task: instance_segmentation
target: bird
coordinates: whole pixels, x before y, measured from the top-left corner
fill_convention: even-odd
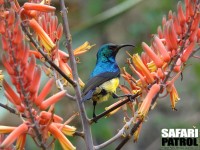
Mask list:
[[[109,43],[101,46],[98,51],[96,57],[97,57],[96,64],[96,65],[93,70],[88,81],[83,89],[82,94],[82,102],[84,102],[91,99],[93,102],[93,118],[96,118],[95,110],[97,103],[99,103],[107,100],[111,95],[114,99],[120,97],[116,94],[116,90],[119,84],[120,73],[120,69],[115,59],[118,52],[121,48],[125,47],[130,46],[134,47],[134,45],[128,44],[123,44],[119,45],[111,43]]]

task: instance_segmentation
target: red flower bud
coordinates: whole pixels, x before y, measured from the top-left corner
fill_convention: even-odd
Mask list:
[[[181,61],[184,62],[186,62],[194,49],[195,43],[196,42],[194,42],[190,43],[190,44],[183,53],[181,57]]]
[[[52,96],[46,100],[41,103],[40,108],[41,110],[45,110],[46,109],[51,105],[55,104],[56,102],[60,100],[65,96],[66,92],[64,89],[63,91],[61,91]]]
[[[154,37],[154,41],[156,45],[155,47],[160,53],[163,57],[163,59],[165,62],[169,62],[170,60],[170,56],[167,50],[161,40],[156,36]]]
[[[26,2],[23,6],[25,10],[35,10],[43,12],[53,12],[57,9],[55,7],[47,5],[32,3],[30,3]]]
[[[153,51],[146,43],[142,42],[142,47],[143,49],[154,62],[158,68],[161,68],[163,66],[163,62]]]
[[[178,18],[181,25],[182,26],[185,24],[186,20],[182,7],[182,5],[181,1],[179,1],[177,6],[178,12]]]
[[[3,86],[5,90],[12,99],[13,100],[15,104],[20,105],[21,103],[21,99],[19,97],[13,90],[8,83],[4,80],[3,81]]]
[[[37,105],[40,105],[41,103],[49,93],[53,86],[54,80],[52,77],[46,84],[43,88],[39,95],[35,101],[36,106]]]

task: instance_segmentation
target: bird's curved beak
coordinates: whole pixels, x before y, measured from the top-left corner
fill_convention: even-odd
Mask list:
[[[136,47],[134,45],[130,44],[120,44],[122,45],[118,45],[116,49],[117,53],[121,48],[130,46],[131,47]]]

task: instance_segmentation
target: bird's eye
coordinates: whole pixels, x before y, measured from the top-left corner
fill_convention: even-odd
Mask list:
[[[116,45],[111,45],[110,44],[109,49],[115,50],[117,47]]]

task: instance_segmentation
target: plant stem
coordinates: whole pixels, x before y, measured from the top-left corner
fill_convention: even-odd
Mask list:
[[[73,86],[75,86],[75,82],[68,77],[56,64],[52,62],[50,58],[45,54],[38,43],[33,39],[31,34],[30,33],[26,28],[26,26],[23,21],[21,24],[22,29],[24,32],[28,37],[30,41],[38,51],[45,59],[51,66],[52,67],[64,78]]]
[[[4,104],[0,103],[0,107],[1,107],[7,110],[11,113],[19,116],[20,115],[19,112],[18,112],[14,109]],[[21,114],[22,117],[27,118],[24,114]]]
[[[78,74],[76,61],[73,53],[72,46],[72,41],[70,32],[69,27],[67,15],[67,10],[65,6],[64,0],[59,0],[61,9],[61,13],[63,21],[63,27],[66,39],[66,47],[68,51],[70,60],[70,62],[72,70],[73,78],[75,82],[75,86],[74,87],[76,95],[76,99],[80,114],[83,127],[83,131],[85,135],[84,134],[86,146],[88,150],[92,150],[94,149],[93,145],[93,141],[91,131],[90,126],[85,110],[85,108],[82,102],[81,101],[82,97],[81,96],[81,91],[80,87],[78,83],[79,79]]]
[[[131,119],[127,122],[125,124],[118,132],[117,134],[105,142],[99,145],[95,146],[95,150],[101,149],[104,148],[112,143],[121,137],[122,137],[122,136],[125,132],[132,124],[136,118],[137,115],[133,116],[135,117],[129,118]]]
[[[105,111],[98,115],[94,118],[93,117],[90,121],[90,124],[92,124],[92,123],[97,121],[101,118],[105,116],[109,113],[116,109],[125,104],[133,99],[134,99],[140,95],[139,91],[137,94],[136,92],[136,94],[131,96],[131,98],[127,98],[127,99],[119,103],[113,107]]]

